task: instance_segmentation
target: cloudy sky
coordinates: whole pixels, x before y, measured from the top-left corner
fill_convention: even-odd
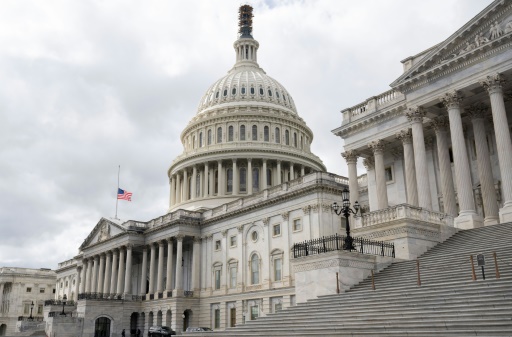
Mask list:
[[[121,187],[134,193],[132,202],[119,202],[119,216],[123,219],[149,220],[165,213],[168,203],[168,181],[166,172],[173,158],[181,153],[180,132],[195,113],[199,100],[209,85],[226,73],[234,63],[235,55],[231,45],[236,38],[239,0],[135,1],[128,0],[52,1],[1,0],[0,5],[0,266],[57,268],[57,263],[76,256],[80,244],[101,217],[114,217],[118,165],[121,165]],[[254,0],[254,36],[260,43],[258,59],[261,67],[286,87],[294,98],[300,114],[315,133],[312,150],[322,158],[329,171],[346,176],[346,166],[340,155],[343,142],[329,132],[341,123],[341,110],[389,89],[389,85],[402,71],[401,60],[442,41],[489,4],[491,0],[317,0]]]

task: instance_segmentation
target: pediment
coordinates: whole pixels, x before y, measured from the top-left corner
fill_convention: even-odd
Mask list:
[[[112,237],[126,232],[126,229],[121,225],[115,222],[105,218],[101,218],[97,224],[90,233],[84,241],[80,247],[80,251],[81,250],[89,246],[109,239]]]
[[[506,50],[505,46],[512,44],[512,0],[496,0],[444,41],[422,53],[416,62],[396,80],[390,86],[403,92],[430,80],[471,65],[492,54]]]

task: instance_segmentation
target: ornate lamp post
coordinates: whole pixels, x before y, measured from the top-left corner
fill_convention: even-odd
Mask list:
[[[29,319],[29,320],[33,320],[33,316],[32,315],[34,306],[34,302],[32,300],[31,304],[30,308],[31,306],[31,309]]]
[[[65,293],[62,300],[63,307],[62,312],[59,314],[62,316],[66,316],[64,309],[65,303],[66,305],[67,297]]]
[[[350,230],[349,219],[350,213],[356,215],[360,208],[358,201],[355,201],[354,205],[354,209],[350,208],[350,202],[349,198],[350,194],[348,189],[346,187],[342,192],[342,206],[340,206],[335,202],[331,205],[334,212],[338,215],[343,215],[346,220],[346,235],[344,244],[343,249],[348,251],[355,250],[352,237],[350,235]]]

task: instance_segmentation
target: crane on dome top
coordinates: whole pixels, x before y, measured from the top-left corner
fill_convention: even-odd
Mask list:
[[[252,38],[252,29],[253,7],[249,5],[242,5],[239,9],[239,22],[238,27],[239,25],[239,37],[248,37]]]

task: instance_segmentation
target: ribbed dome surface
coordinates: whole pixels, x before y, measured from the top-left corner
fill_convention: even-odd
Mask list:
[[[260,67],[253,66],[234,67],[228,74],[215,82],[206,92],[200,102],[198,109],[198,114],[216,108],[224,106],[231,106],[238,103],[246,105],[249,102],[264,102],[276,105],[297,114],[296,108],[292,98],[286,89],[277,81],[266,74]]]

